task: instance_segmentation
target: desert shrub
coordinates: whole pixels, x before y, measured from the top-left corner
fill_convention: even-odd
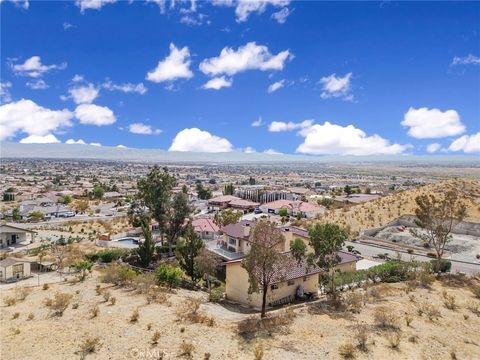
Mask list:
[[[377,308],[374,314],[374,319],[378,327],[384,329],[397,329],[398,327],[397,321],[397,317],[391,310],[384,307],[381,307]]]
[[[159,303],[163,304],[168,302],[168,297],[166,293],[159,288],[155,287],[148,290],[145,295],[147,303],[148,304],[155,303]]]
[[[456,300],[455,296],[450,294],[443,290],[442,295],[445,307],[450,310],[456,310],[457,308]]]
[[[347,294],[345,298],[345,304],[348,310],[354,313],[360,313],[360,311],[364,305],[365,303],[364,296],[362,293],[358,292],[353,292],[348,294]]]
[[[417,312],[420,317],[424,314],[427,316],[430,321],[433,321],[437,319],[441,316],[440,311],[433,305],[429,303],[425,302],[418,305]]]
[[[100,345],[100,340],[98,337],[92,338],[93,337],[89,337],[84,340],[80,346],[80,352],[81,358],[84,358],[89,354],[95,353]]]
[[[359,325],[355,327],[353,336],[357,344],[356,345],[358,349],[365,352],[368,350],[367,348],[368,334],[369,336],[368,329],[365,325]]]
[[[406,313],[404,318],[405,318],[406,325],[409,327],[413,320],[413,316],[411,314],[407,313]]]
[[[123,265],[111,264],[105,268],[101,277],[101,281],[105,283],[111,283],[118,286],[124,286],[132,283],[137,276],[137,273],[127,265]]]
[[[159,340],[161,336],[160,332],[158,330],[153,334],[152,339],[151,341],[152,345],[157,345]]]
[[[346,344],[342,344],[339,348],[338,351],[341,357],[345,359],[351,359],[355,358],[355,350],[356,350],[354,345],[350,343],[344,343]]]
[[[114,297],[110,297],[109,301],[110,299],[110,305],[113,305],[111,306],[115,305],[116,301],[116,298]]]
[[[176,287],[180,285],[181,281],[184,276],[184,273],[181,268],[173,266],[169,264],[165,263],[161,263],[155,271],[156,278],[159,284],[164,285],[171,287]]]
[[[399,332],[388,332],[386,335],[387,340],[389,344],[392,349],[398,349],[401,339],[401,333]]]
[[[472,302],[467,303],[467,309],[471,311],[474,314],[478,316],[480,316],[480,302],[470,301]]]
[[[201,323],[209,325],[207,326],[212,326],[215,324],[214,319],[203,314],[199,312],[200,305],[202,304],[202,299],[188,298],[184,302],[182,306],[177,310],[177,315],[180,320],[187,321],[194,323]]]
[[[19,312],[15,312],[12,316],[12,319],[17,319],[20,315],[20,313]]]
[[[105,302],[108,302],[111,296],[111,293],[107,290],[103,292],[103,297]]]
[[[27,316],[27,320],[31,321],[32,320],[33,320],[35,316],[34,315],[33,313],[29,313],[28,318]]]
[[[209,353],[205,353],[204,356],[204,358],[202,359],[206,360],[210,360],[211,358],[211,354]]]
[[[239,335],[245,338],[252,338],[258,333],[265,333],[270,335],[276,333],[281,332],[285,332],[295,319],[295,314],[292,310],[288,309],[283,312],[279,313],[272,316],[268,316],[264,318],[260,318],[253,316],[247,318],[239,322],[238,321],[237,330]]]
[[[380,300],[382,297],[381,291],[376,287],[374,286],[370,288],[368,292],[368,297],[376,300]]]
[[[98,305],[94,305],[91,309],[91,311],[90,309],[91,317],[92,319],[97,317],[99,313],[100,309],[99,309]]]
[[[133,323],[138,321],[139,317],[139,311],[137,307],[132,313],[130,318],[130,322],[132,322]]]
[[[91,261],[95,261],[99,260],[105,263],[110,263],[115,260],[118,260],[124,253],[125,252],[121,249],[104,249],[92,254],[87,255],[87,258]]]
[[[97,284],[95,290],[96,290],[96,294],[98,295],[102,295],[102,293],[103,289],[102,289],[100,284]]]
[[[12,327],[11,329],[12,335],[19,335],[20,333],[20,329],[18,328],[14,328]]]
[[[221,285],[212,289],[209,295],[209,301],[214,302],[219,302],[223,300],[225,295],[225,286],[226,285],[222,284]]]
[[[430,261],[431,267],[433,272],[440,273],[440,272],[443,273],[450,272],[452,264],[449,260],[443,259],[436,259]]]
[[[147,326],[147,330],[151,330],[152,327],[152,323],[148,323]]]
[[[182,342],[182,343],[180,346],[180,351],[179,356],[190,358],[194,355],[193,354],[195,348],[193,344],[191,343]]]
[[[260,360],[262,359],[264,355],[264,351],[263,346],[259,345],[255,347],[254,347],[253,351],[254,357],[255,360]]]
[[[30,288],[20,287],[15,290],[15,296],[17,300],[22,301],[26,299],[27,297],[32,291]]]
[[[425,271],[423,271],[419,274],[418,278],[419,284],[424,288],[430,288],[430,287],[433,283],[435,281],[435,277],[430,273]]]
[[[471,290],[474,295],[476,298],[480,299],[480,285],[475,285],[471,287]]]
[[[43,283],[42,290],[48,290],[49,288],[49,284],[45,283],[44,285]]]
[[[72,309],[78,309],[79,305],[78,303],[74,303],[73,305],[72,303]]]
[[[45,303],[45,305],[51,309],[52,313],[52,315],[58,316],[62,316],[64,312],[67,308],[73,296],[71,294],[58,292],[54,295],[53,299],[47,299]]]
[[[7,306],[11,306],[15,305],[17,300],[16,299],[15,297],[6,297],[4,300],[4,301],[6,305]]]
[[[413,335],[409,337],[408,340],[409,342],[413,343],[417,343],[418,341],[418,337],[417,335]]]

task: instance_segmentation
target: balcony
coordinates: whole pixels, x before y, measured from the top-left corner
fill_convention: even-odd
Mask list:
[[[208,250],[214,253],[227,260],[234,260],[239,259],[244,257],[245,255],[243,252],[239,251],[233,251],[227,247],[227,246],[224,242],[217,240],[213,240],[205,243]]]

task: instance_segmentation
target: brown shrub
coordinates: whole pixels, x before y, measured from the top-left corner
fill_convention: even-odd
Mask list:
[[[190,358],[194,357],[193,356],[193,353],[195,348],[193,344],[191,343],[182,342],[182,343],[180,346],[180,351],[179,356]]]
[[[418,315],[421,316],[424,314],[427,316],[430,321],[433,321],[441,317],[441,314],[439,310],[433,305],[429,303],[424,302],[424,303],[419,304],[417,310]]]
[[[472,301],[468,303],[467,304],[467,309],[471,311],[474,314],[478,316],[480,316],[480,302]]]
[[[239,335],[245,338],[250,338],[254,337],[258,333],[265,333],[270,335],[275,333],[284,332],[288,331],[288,326],[291,325],[295,318],[295,314],[292,310],[288,309],[283,312],[277,314],[273,316],[268,316],[264,318],[259,318],[255,316],[248,317],[247,319],[238,322],[237,329]]]
[[[409,327],[413,320],[413,316],[411,314],[407,313],[406,313],[404,318],[405,318],[406,325]]]
[[[457,309],[456,300],[455,296],[452,295],[447,293],[448,292],[444,291],[443,290],[442,295],[445,307],[450,310],[454,310],[453,311]]]
[[[26,299],[26,297],[33,291],[29,288],[20,287],[22,288],[17,288],[15,291],[15,296],[17,300],[22,301]]]
[[[160,332],[158,330],[153,334],[152,339],[151,341],[152,345],[157,345],[159,340],[161,336]]]
[[[91,311],[90,309],[91,317],[92,319],[97,317],[99,313],[100,309],[99,309],[98,305],[94,305],[91,309]]]
[[[214,326],[215,322],[213,318],[200,313],[199,310],[200,306],[202,303],[201,299],[192,298],[188,298],[183,304],[184,305],[177,310],[177,314],[178,318],[182,321],[188,321],[192,323],[200,323],[205,324],[209,326]]]
[[[346,343],[342,345],[341,345],[338,350],[341,357],[345,359],[354,359],[355,357],[355,346],[354,346],[350,343]]]
[[[97,337],[93,338],[91,337],[87,337],[82,343],[80,346],[80,353],[82,358],[84,358],[89,354],[95,353],[100,345],[100,339]]]
[[[130,322],[132,322],[133,323],[138,321],[139,315],[139,311],[137,307],[132,313],[131,317],[130,318]]]
[[[364,352],[368,351],[367,346],[368,339],[369,335],[368,327],[364,325],[357,325],[354,329],[354,338],[356,341],[357,345],[356,345],[358,349]]]
[[[34,314],[33,313],[29,313],[28,318],[27,316],[27,320],[31,321],[32,320],[34,319]]]
[[[116,301],[116,298],[114,297],[110,297],[109,301],[110,299],[110,304],[111,306],[115,305]]]
[[[4,301],[6,305],[7,306],[11,306],[15,305],[17,300],[16,299],[15,297],[6,297],[4,300]]]
[[[471,287],[471,290],[474,295],[476,298],[480,299],[480,285],[475,285]]]
[[[263,358],[264,354],[264,350],[262,345],[258,345],[253,349],[254,357],[255,360],[261,360]]]
[[[58,292],[54,295],[54,299],[48,299],[45,301],[45,305],[51,309],[53,313],[51,314],[57,316],[62,316],[64,312],[67,308],[68,307],[73,296],[71,294]]]
[[[386,335],[387,341],[388,341],[391,348],[397,350],[398,350],[400,344],[401,338],[401,333],[399,332],[388,332]]]
[[[397,317],[391,310],[384,307],[381,307],[377,308],[374,314],[374,319],[378,327],[384,329],[397,329],[398,327],[397,321]]]
[[[362,293],[358,292],[350,292],[345,298],[345,304],[348,310],[354,313],[360,313],[361,310],[365,303],[364,295]]]

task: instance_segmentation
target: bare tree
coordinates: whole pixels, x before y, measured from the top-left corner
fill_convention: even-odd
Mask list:
[[[280,230],[276,228],[274,223],[267,221],[260,221],[252,231],[250,236],[251,248],[249,254],[242,260],[242,266],[248,272],[249,280],[249,293],[262,293],[262,304],[261,317],[265,317],[267,293],[270,286],[275,283],[284,279],[288,269],[292,263],[291,258],[281,252],[285,241],[284,237]]]
[[[448,190],[444,195],[436,196],[432,194],[418,196],[415,200],[417,204],[415,211],[416,218],[414,223],[425,231],[421,232],[413,228],[410,233],[427,243],[435,249],[437,259],[440,260],[443,256],[446,244],[452,239],[451,233],[454,227],[463,220],[466,215],[466,207],[460,196],[458,190]]]

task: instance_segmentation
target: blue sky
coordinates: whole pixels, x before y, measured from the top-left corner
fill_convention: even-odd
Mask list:
[[[21,1],[1,1],[1,77],[0,136],[2,140],[28,142],[82,141],[110,146],[213,152],[234,150],[283,153],[372,155],[377,154],[480,153],[480,3],[430,2],[405,3],[345,2],[301,2],[282,0],[248,3],[238,1],[190,2],[88,0],[65,2]]]

